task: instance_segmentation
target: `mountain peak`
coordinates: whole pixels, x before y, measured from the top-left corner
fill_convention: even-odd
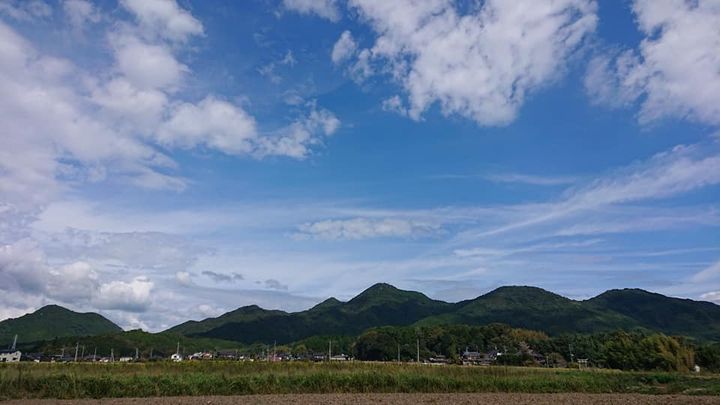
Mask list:
[[[312,309],[324,309],[336,307],[342,304],[343,303],[334,297],[330,297],[314,306]]]
[[[403,291],[390,284],[386,283],[376,283],[365,290],[358,295],[362,295],[368,293],[378,293],[395,292],[399,292]]]
[[[538,287],[528,286],[502,286],[485,294],[483,297],[489,298],[515,299],[524,301],[529,300],[534,300],[542,298],[545,299],[550,298],[555,300],[570,301],[570,299]]]
[[[7,320],[0,322],[0,341],[7,341],[17,334],[20,342],[26,342],[50,339],[58,337],[79,336],[87,336],[118,332],[123,331],[120,327],[98,313],[79,313],[57,305],[52,304],[44,306],[36,311],[17,318]]]

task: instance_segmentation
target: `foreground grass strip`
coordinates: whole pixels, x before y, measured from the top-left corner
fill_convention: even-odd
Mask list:
[[[652,373],[499,367],[420,366],[409,364],[360,363],[340,364],[312,363],[282,363],[196,362],[190,363],[115,364],[20,364],[0,366],[0,399],[39,398],[56,398],[65,399],[88,398],[176,396],[320,393],[460,393],[483,392],[555,393],[567,392],[720,395],[720,375],[698,375],[675,373]]]

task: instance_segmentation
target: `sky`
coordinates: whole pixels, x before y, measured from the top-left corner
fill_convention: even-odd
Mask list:
[[[535,285],[574,299],[586,299],[612,288],[640,288],[668,295],[720,303],[720,2],[716,0],[557,0],[553,1],[445,0],[118,0],[1,0],[0,5],[0,319],[16,317],[53,302],[78,311],[99,312],[123,327],[159,331],[189,319],[203,319],[249,304],[292,311],[304,310],[331,296],[346,300],[379,281],[451,302],[473,298],[504,285]]]

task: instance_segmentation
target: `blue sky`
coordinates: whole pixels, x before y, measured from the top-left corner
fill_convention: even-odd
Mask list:
[[[568,0],[552,2],[314,0],[198,1],[32,1],[0,2],[0,226],[0,318],[15,317],[49,303],[103,313],[123,326],[160,330],[189,318],[200,319],[250,304],[295,311],[306,308],[332,295],[345,300],[377,281],[451,301],[473,298],[501,285],[535,285],[581,300],[611,288],[638,287],[674,296],[720,302],[720,31],[720,5],[714,1],[614,1]]]

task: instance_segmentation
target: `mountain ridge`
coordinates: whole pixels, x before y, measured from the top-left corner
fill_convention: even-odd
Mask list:
[[[237,319],[230,322],[218,321],[220,317],[198,322],[215,325],[195,334],[176,327],[167,330],[189,336],[215,338],[247,343],[275,341],[285,343],[317,335],[354,335],[370,327],[389,326],[504,323],[514,327],[538,330],[551,334],[604,332],[620,329],[642,329],[687,336],[699,339],[720,339],[720,306],[709,302],[675,298],[639,289],[610,290],[586,300],[574,300],[538,287],[528,286],[503,286],[472,299],[452,303],[431,299],[421,292],[402,290],[385,283],[377,283],[345,302],[330,298],[307,310],[262,317],[257,316],[250,320]],[[666,316],[651,308],[662,308],[662,312],[672,312],[673,325],[661,322]],[[625,302],[619,306],[615,302]],[[627,308],[635,308],[635,313]]]
[[[13,339],[16,334],[20,343],[46,340],[66,337],[99,335],[103,334],[121,332],[122,328],[98,313],[90,312],[81,313],[73,311],[58,305],[51,304],[42,307],[36,311],[21,316],[0,321],[0,346]]]

